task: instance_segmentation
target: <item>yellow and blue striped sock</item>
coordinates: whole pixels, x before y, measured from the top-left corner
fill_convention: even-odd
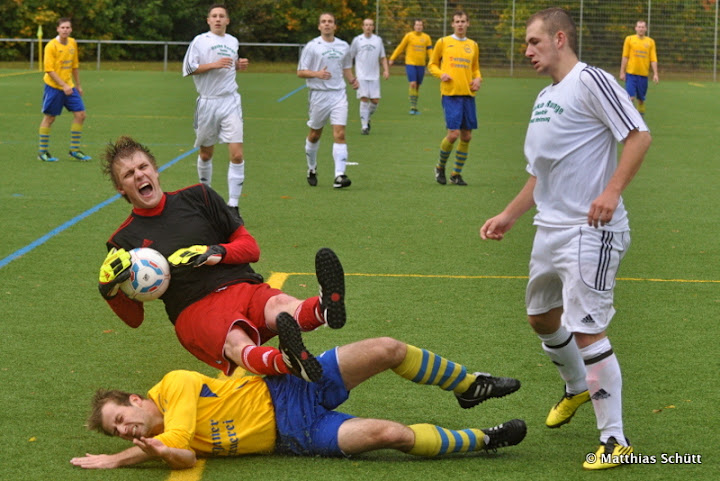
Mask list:
[[[437,166],[439,168],[444,169],[452,151],[453,145],[445,136],[442,141],[440,147],[439,156],[439,160]]]
[[[418,384],[436,385],[445,390],[461,394],[465,392],[475,380],[475,376],[468,373],[465,367],[444,358],[427,350],[418,348],[408,344],[405,359],[393,371],[402,377]]]
[[[469,148],[469,142],[460,141],[456,150],[456,156],[455,165],[453,171],[453,175],[458,175],[461,173],[465,163],[467,159]]]
[[[50,134],[51,128],[49,127],[39,127],[39,145],[38,149],[40,154],[47,152],[49,145]]]
[[[476,451],[483,449],[485,445],[485,435],[482,430],[473,428],[460,430],[452,430],[429,424],[417,424],[408,426],[415,433],[415,442],[409,453],[413,455],[429,457],[452,453],[462,453]]]
[[[417,108],[417,104],[419,93],[417,88],[414,88],[410,87],[409,90],[409,97],[411,109],[416,110]]]
[[[70,151],[78,151],[80,146],[81,136],[82,136],[83,124],[73,123],[71,125],[71,134],[70,147]]]

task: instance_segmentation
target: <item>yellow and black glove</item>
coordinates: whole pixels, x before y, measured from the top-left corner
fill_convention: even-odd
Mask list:
[[[130,268],[132,264],[130,253],[123,249],[111,248],[101,267],[99,275],[99,290],[102,296],[106,299],[110,299],[116,296],[120,284],[130,277]]]
[[[189,247],[176,250],[168,259],[169,264],[175,267],[192,265],[194,267],[198,267],[205,264],[212,265],[219,263],[226,254],[226,249],[219,245],[194,245]]]

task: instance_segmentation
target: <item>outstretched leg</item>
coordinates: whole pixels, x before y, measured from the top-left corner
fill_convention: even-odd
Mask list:
[[[483,450],[495,450],[501,447],[517,445],[523,440],[526,434],[526,425],[524,421],[515,419],[491,428],[485,429],[470,428],[461,430],[453,430],[429,424],[419,424],[407,426],[393,421],[374,419],[353,418],[344,422],[338,432],[338,443],[343,452],[349,455],[382,449],[394,449],[414,455],[429,457],[452,453],[464,453]]]

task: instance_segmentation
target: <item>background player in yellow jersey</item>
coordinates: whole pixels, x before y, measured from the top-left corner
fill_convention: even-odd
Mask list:
[[[656,47],[654,40],[647,36],[647,25],[645,21],[637,21],[635,28],[636,34],[625,37],[619,78],[625,82],[626,90],[641,114],[645,114],[645,101],[648,85],[648,79],[651,68],[653,72],[653,81],[656,85],[659,81]]]
[[[425,67],[429,54],[432,49],[432,41],[429,35],[423,32],[424,26],[424,22],[420,19],[415,19],[413,31],[407,33],[391,55],[388,64],[393,65],[394,61],[401,53],[405,53],[405,60],[406,72],[409,84],[410,115],[416,115],[420,113],[417,107],[420,86],[424,80]]]
[[[429,424],[406,425],[388,420],[359,418],[333,410],[348,399],[350,390],[378,373],[391,369],[400,376],[417,383],[438,386],[444,390],[454,392],[462,408],[470,408],[490,398],[508,395],[521,387],[519,380],[467,372],[465,367],[429,352],[389,337],[364,340],[330,350],[317,357],[323,367],[323,376],[318,382],[308,383],[294,376],[246,377],[221,380],[190,371],[172,371],[148,392],[147,397],[120,391],[98,390],[93,400],[93,408],[87,427],[134,442],[134,446],[115,454],[88,454],[70,460],[73,465],[89,469],[114,468],[131,465],[153,459],[162,459],[173,469],[192,468],[198,457],[231,456],[255,453],[264,454],[272,453],[311,456],[345,456],[381,449],[393,449],[419,456],[435,456],[448,453],[492,450],[521,443],[526,433],[525,421],[515,419],[491,428],[452,430]],[[277,322],[295,325],[291,317],[280,315]]]
[[[82,98],[83,90],[80,83],[78,49],[75,39],[71,38],[72,28],[71,18],[62,17],[58,20],[57,27],[58,35],[45,46],[44,68],[45,74],[43,78],[45,85],[42,106],[42,111],[44,115],[39,128],[39,143],[38,158],[43,161],[54,162],[59,159],[52,156],[48,150],[51,127],[56,117],[62,113],[63,106],[74,115],[71,127],[71,135],[69,156],[78,160],[87,161],[92,158],[79,150],[83,126],[86,116],[85,108]]]
[[[430,73],[441,80],[440,88],[447,129],[447,134],[441,142],[439,160],[435,168],[435,180],[441,184],[446,184],[445,167],[454,145],[459,136],[460,141],[456,150],[455,165],[449,181],[457,185],[467,185],[461,175],[467,157],[473,129],[477,129],[477,120],[475,100],[475,94],[481,86],[482,78],[479,66],[479,49],[476,42],[466,37],[469,22],[466,12],[456,11],[453,15],[452,26],[454,30],[454,35],[440,38],[434,47],[428,67]]]

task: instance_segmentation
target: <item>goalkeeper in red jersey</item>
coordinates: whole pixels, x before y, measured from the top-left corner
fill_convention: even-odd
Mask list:
[[[130,276],[130,249],[149,246],[165,256],[170,264],[171,280],[168,289],[161,298],[181,344],[197,358],[230,376],[238,365],[256,374],[277,375],[291,372],[312,382],[321,375],[320,365],[303,349],[301,341],[281,345],[280,350],[262,344],[277,334],[276,317],[282,312],[289,313],[302,331],[309,331],[325,324],[338,329],[345,324],[344,275],[342,265],[333,251],[327,248],[319,249],[314,260],[321,292],[319,296],[300,300],[271,287],[249,265],[259,260],[260,249],[236,210],[229,208],[220,195],[204,184],[198,184],[173,192],[162,192],[155,158],[146,147],[129,137],[122,137],[107,147],[103,159],[105,172],[111,179],[115,188],[132,206],[132,212],[107,242],[108,254],[100,269],[99,290],[114,312],[129,326],[137,328],[144,320],[143,304],[127,297],[118,286]]]

